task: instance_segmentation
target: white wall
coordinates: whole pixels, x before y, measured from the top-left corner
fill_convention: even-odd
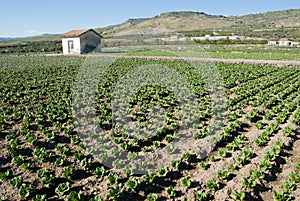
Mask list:
[[[279,41],[279,46],[291,46],[292,44],[292,42],[290,41]]]
[[[200,41],[209,40],[214,40],[227,39],[227,38],[231,40],[236,40],[245,39],[245,37],[243,36],[214,36],[206,35],[203,37],[190,37],[191,40],[202,40]]]
[[[92,31],[90,31],[83,34],[79,37],[67,38],[63,38],[62,41],[63,50],[63,54],[79,54],[93,51],[94,52],[101,52],[101,38],[97,34]],[[71,39],[73,42],[74,47],[73,51],[70,52],[69,50],[68,43]]]
[[[279,44],[278,41],[268,41],[268,45],[278,45]]]
[[[79,54],[81,53],[80,44],[80,38],[78,37],[76,38],[63,38],[62,41],[63,50],[63,54]],[[69,52],[68,46],[68,42],[69,40],[73,40],[74,50],[71,52]]]

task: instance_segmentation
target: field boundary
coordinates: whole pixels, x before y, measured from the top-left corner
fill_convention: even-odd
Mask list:
[[[136,56],[116,55],[97,55],[93,54],[89,55],[72,55],[52,54],[45,54],[43,55],[50,56],[70,56],[87,57],[114,58],[116,59],[121,58],[134,59],[138,59],[165,60],[183,60],[193,62],[198,62],[217,63],[221,63],[242,64],[253,64],[266,65],[277,66],[296,67],[300,67],[300,61],[292,60],[266,60],[246,59],[233,59],[213,58],[209,58],[189,57],[185,57],[165,56]]]

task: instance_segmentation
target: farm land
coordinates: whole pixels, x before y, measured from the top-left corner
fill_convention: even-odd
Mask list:
[[[279,201],[298,200],[300,196],[300,66],[287,67],[252,64],[234,64],[218,62],[214,63],[199,74],[191,62],[180,60],[121,58],[115,59],[101,75],[101,80],[90,79],[96,83],[97,90],[87,94],[93,98],[92,108],[84,104],[89,101],[85,91],[75,87],[81,72],[89,61],[84,57],[76,57],[29,55],[1,55],[0,62],[0,200],[88,200],[92,201],[109,200],[238,200],[274,200]],[[119,81],[130,72],[134,72],[141,66],[152,68],[156,66],[164,66],[181,76],[191,87],[194,103],[191,117],[185,116],[182,107],[184,101],[178,101],[178,94],[170,88],[155,84],[143,85],[130,96],[125,111],[116,111],[112,104],[114,100],[113,91],[120,86]],[[147,171],[147,162],[139,163],[138,167],[128,166],[122,168],[122,158],[137,160],[142,156],[166,149],[170,159],[177,152],[173,144],[187,134],[190,141],[185,146],[198,148],[177,153],[179,157],[152,171]],[[261,53],[259,59],[273,59],[281,54],[280,60],[299,60],[297,49],[273,48],[271,54]],[[162,128],[150,137],[137,135],[142,129],[146,130],[154,124],[156,118],[151,114],[157,107],[165,110]],[[235,54],[251,55],[256,58],[261,50],[225,46],[227,52],[253,52]],[[213,148],[203,155],[202,143],[208,138]],[[113,146],[113,157],[107,154],[103,145]],[[82,136],[81,125],[87,125],[93,128],[93,133],[87,129]],[[213,54],[220,54],[217,47],[213,47],[209,49]],[[135,54],[158,54],[146,50]],[[135,173],[136,168],[146,170],[143,174]],[[211,79],[217,71],[219,79]],[[122,122],[130,118],[130,126]],[[215,94],[219,99],[215,100],[210,94]],[[96,115],[89,119],[91,111]],[[78,97],[81,102],[73,101]],[[289,52],[286,56],[282,51]],[[191,134],[185,130],[192,130]]]

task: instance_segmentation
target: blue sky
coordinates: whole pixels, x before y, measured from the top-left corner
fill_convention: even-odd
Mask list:
[[[300,0],[205,0],[127,0],[85,0],[18,0],[6,0],[1,2],[0,23],[0,37],[10,37],[36,35],[47,33],[64,33],[72,29],[95,28],[122,23],[130,18],[152,17],[161,13],[172,11],[195,11],[204,12],[208,14],[223,15],[237,15],[280,10],[295,8],[300,8]]]

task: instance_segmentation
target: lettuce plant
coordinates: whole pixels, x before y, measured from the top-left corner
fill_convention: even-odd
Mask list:
[[[24,183],[20,186],[19,190],[19,194],[21,198],[27,198],[32,195],[35,191],[35,187],[33,185],[29,184],[26,184]]]
[[[117,185],[113,185],[115,186],[111,186],[109,192],[109,198],[113,200],[119,200],[123,195],[123,191],[124,193],[123,189],[119,189],[121,188]]]
[[[71,191],[68,196],[67,199],[67,201],[84,201],[84,196],[82,195],[82,191],[76,192],[78,191]]]
[[[150,201],[156,201],[160,198],[159,197],[158,195],[154,193],[150,193],[147,197],[147,200]]]
[[[198,166],[203,169],[206,170],[208,168],[208,164],[204,161],[202,161],[198,163]]]
[[[107,177],[108,177],[109,184],[114,185],[112,184],[117,184],[119,177],[118,175],[110,172]]]
[[[167,167],[163,167],[158,170],[158,175],[162,177],[165,177],[168,173],[169,171]]]
[[[171,198],[171,197],[175,197],[176,195],[176,191],[174,187],[173,186],[169,186],[166,190],[167,196]]]
[[[116,158],[118,159],[116,159],[112,162],[112,166],[116,169],[120,169],[118,168],[122,167],[123,163],[123,160]]]
[[[243,155],[241,156],[236,158],[236,161],[241,165],[245,165],[247,161],[247,158]]]
[[[228,165],[228,169],[229,171],[233,171],[238,170],[238,166],[235,165],[231,163],[231,164]]]
[[[64,158],[62,157],[58,157],[57,159],[56,157],[55,164],[56,167],[63,166],[64,162]]]
[[[44,186],[48,188],[51,186],[53,186],[55,183],[55,175],[52,173],[47,169],[41,169],[37,171],[37,175],[43,185]]]
[[[146,181],[149,183],[153,183],[154,179],[155,179],[155,175],[153,173],[149,172],[145,175],[146,177]]]
[[[70,183],[68,182],[64,182],[66,183],[60,183],[57,187],[56,189],[55,187],[55,193],[60,196],[64,195],[64,194],[70,190]]]
[[[289,137],[293,135],[293,131],[292,127],[288,126],[287,125],[283,131],[284,136]]]
[[[250,176],[254,179],[264,179],[265,178],[265,174],[261,171],[257,169],[252,169],[250,172]]]
[[[260,168],[263,170],[267,170],[272,169],[273,165],[269,162],[271,161],[266,160],[262,160],[260,163]]]
[[[90,201],[103,201],[103,200],[100,195],[97,195],[92,198],[88,200]]]
[[[71,143],[74,144],[79,144],[81,140],[80,141],[80,136],[79,138],[76,134],[75,136],[71,137]]]
[[[57,144],[59,145],[56,145],[56,148],[61,154],[68,155],[70,154],[70,148],[67,146],[61,144]]]
[[[47,201],[47,196],[43,194],[44,195],[37,194],[36,196],[32,198],[32,201]]]
[[[220,189],[220,185],[217,181],[213,179],[214,180],[209,180],[211,181],[207,182],[206,186],[209,190],[214,192],[215,191],[216,191]]]
[[[21,185],[23,181],[22,177],[20,176],[16,177],[15,177],[11,179],[10,184],[13,188],[19,188]]]
[[[171,167],[175,169],[176,170],[178,170],[180,163],[180,161],[178,160],[172,160],[171,163]]]
[[[18,156],[16,156],[12,158],[12,163],[16,164],[17,165],[22,165],[23,164],[25,160],[24,156],[20,155]]]
[[[283,189],[289,191],[294,191],[296,189],[296,185],[288,181],[284,181],[282,185]]]
[[[40,159],[43,163],[46,162],[50,161],[51,159],[52,153],[48,152],[47,153],[45,147],[40,148],[38,147],[34,149],[34,155],[35,157]]]
[[[209,158],[211,162],[216,162],[216,160],[217,160],[215,156],[210,156]]]
[[[62,173],[62,177],[64,178],[71,179],[72,177],[73,175],[74,177],[75,172],[75,168],[71,165],[64,167]]]
[[[288,193],[286,193],[280,189],[280,190],[275,191],[273,195],[274,201],[290,201],[292,200],[292,196]]]
[[[157,148],[160,147],[160,141],[153,141],[153,145]]]
[[[292,172],[292,173],[289,174],[289,178],[292,182],[299,183],[300,183],[300,174],[296,174]]]
[[[6,181],[12,177],[13,173],[11,169],[8,169],[4,172],[0,172],[0,180],[1,182]]]
[[[100,178],[104,176],[105,172],[105,168],[102,166],[100,167],[96,167],[95,171],[94,169],[94,174],[98,177]]]
[[[189,188],[191,186],[192,182],[190,178],[184,178],[184,177],[180,179],[180,181],[181,185],[187,188]]]
[[[260,130],[264,127],[264,123],[260,120],[261,121],[257,121],[255,124],[256,127]]]
[[[245,158],[253,158],[254,157],[254,153],[248,149],[246,148],[242,150],[242,153]]]
[[[33,134],[29,133],[25,136],[26,138],[26,139],[30,144],[35,145],[37,142],[37,137]]]
[[[230,197],[236,200],[240,200],[241,201],[245,199],[245,193],[243,191],[239,190],[235,190],[234,192],[230,194]]]
[[[276,155],[278,156],[281,152],[281,147],[277,145],[274,145],[272,148],[272,152]]]
[[[126,182],[126,186],[133,191],[135,191],[139,186],[141,182],[139,179],[140,178],[135,177],[128,179],[128,181]]]
[[[90,169],[92,162],[92,158],[88,157],[85,157],[81,160],[80,165],[84,168],[82,169],[86,170]]]
[[[82,151],[78,151],[74,153],[74,156],[75,160],[82,160],[84,157],[84,155]]]
[[[243,187],[250,189],[250,188],[254,188],[256,185],[256,181],[252,180],[254,179],[248,178],[244,178],[243,177],[242,182]]]
[[[207,193],[206,193],[203,191],[197,191],[196,195],[196,199],[199,201],[204,201],[208,200],[208,196]]]
[[[276,158],[276,154],[272,151],[266,151],[264,154],[264,156],[265,160],[272,161],[274,161]]]
[[[165,148],[168,154],[171,154],[175,152],[176,148],[174,146],[170,145],[168,146],[165,147]]]
[[[226,150],[223,149],[219,149],[218,152],[218,156],[222,157],[226,157],[227,153],[226,154]]]

